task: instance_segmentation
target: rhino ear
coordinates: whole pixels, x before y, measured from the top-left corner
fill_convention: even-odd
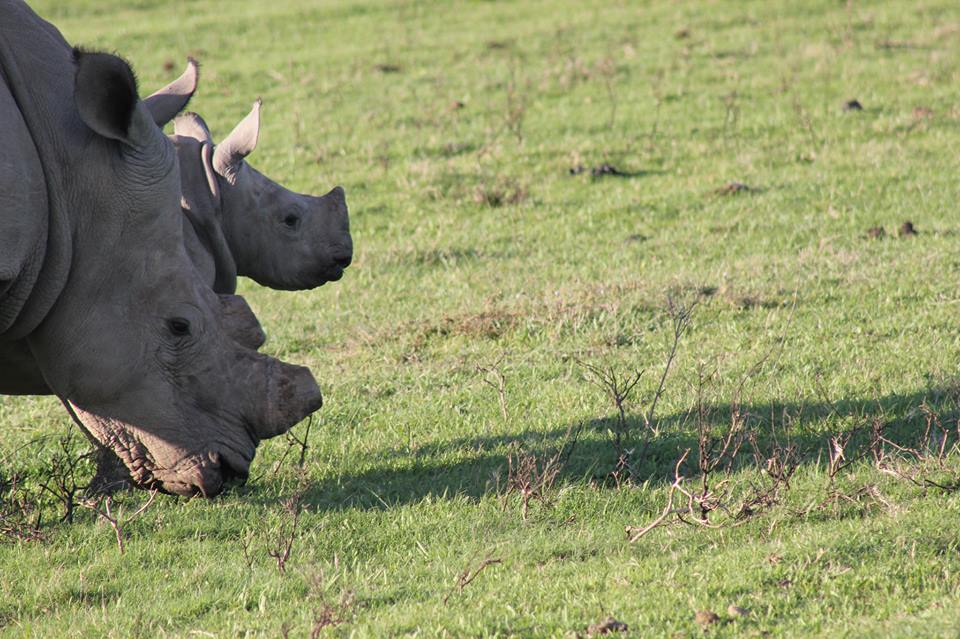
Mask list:
[[[241,161],[255,149],[258,140],[260,125],[260,110],[262,101],[258,98],[254,103],[251,111],[216,148],[213,160],[213,164],[218,173],[227,177],[233,176],[239,167]]]
[[[190,111],[179,116],[174,119],[174,134],[179,136],[190,137],[209,144],[213,144],[212,136],[204,120],[197,114]]]
[[[199,65],[194,58],[188,57],[187,68],[179,78],[146,98],[143,101],[157,125],[162,128],[180,112],[185,108],[197,89],[199,74]]]
[[[203,166],[208,188],[213,200],[219,208],[220,201],[220,196],[219,185],[213,163],[213,157],[214,153],[212,144],[204,141],[201,145],[201,161]]]
[[[156,128],[143,111],[138,108],[139,102],[136,79],[131,68],[123,59],[110,54],[91,52],[74,49],[74,59],[77,68],[75,77],[74,98],[80,117],[87,126],[101,136],[123,142],[135,148],[144,147],[151,138],[150,127]]]

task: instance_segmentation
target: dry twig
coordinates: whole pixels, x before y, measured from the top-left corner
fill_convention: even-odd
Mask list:
[[[99,517],[108,523],[115,533],[118,547],[121,554],[125,552],[124,537],[124,527],[141,515],[152,504],[159,492],[158,490],[152,490],[148,499],[132,514],[126,518],[122,518],[122,506],[115,516],[112,512],[113,498],[109,495],[105,496],[100,500],[93,499],[81,500],[78,504],[93,511]]]

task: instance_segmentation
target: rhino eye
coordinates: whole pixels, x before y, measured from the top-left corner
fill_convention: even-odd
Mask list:
[[[293,214],[289,214],[284,218],[283,222],[285,226],[291,229],[294,229],[298,226],[300,219],[297,215]]]
[[[187,319],[181,318],[173,318],[168,320],[167,327],[171,334],[177,337],[184,337],[190,335],[190,323]]]

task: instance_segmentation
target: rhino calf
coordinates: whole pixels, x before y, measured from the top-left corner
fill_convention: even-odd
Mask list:
[[[349,227],[349,216],[343,189],[337,186],[323,197],[294,193],[261,173],[244,160],[255,148],[259,139],[261,101],[257,99],[250,112],[220,144],[215,144],[205,121],[194,112],[177,116],[177,95],[193,92],[197,87],[198,69],[196,62],[190,59],[186,70],[181,77],[145,100],[157,124],[162,127],[172,119],[175,133],[171,137],[177,152],[181,172],[182,206],[186,217],[184,231],[188,252],[204,279],[219,293],[235,292],[237,275],[246,276],[267,287],[284,290],[306,290],[340,279],[352,260],[353,248]]]

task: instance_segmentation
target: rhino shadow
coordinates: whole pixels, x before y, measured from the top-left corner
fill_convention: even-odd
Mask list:
[[[417,451],[395,451],[386,453],[383,466],[354,473],[347,469],[341,474],[310,485],[302,500],[307,508],[318,511],[336,511],[348,509],[380,510],[430,499],[465,497],[474,501],[495,494],[505,486],[507,454],[517,446],[540,455],[550,455],[567,441],[567,426],[545,432],[525,431],[514,434],[468,437],[422,446]],[[854,416],[865,422],[882,416],[888,424],[886,435],[896,443],[911,444],[925,425],[924,417],[917,410],[924,402],[938,413],[945,426],[955,428],[960,415],[955,389],[940,385],[911,393],[897,393],[870,400],[845,399],[834,402],[766,402],[740,406],[740,411],[755,416],[762,446],[771,444],[770,417],[787,413],[794,416],[789,439],[800,450],[801,466],[817,464],[831,433],[816,429],[817,422],[832,415],[843,417]],[[616,461],[614,448],[606,432],[614,422],[614,414],[584,422],[578,440],[554,487],[590,482],[605,486]],[[654,485],[672,482],[675,462],[686,448],[696,449],[695,427],[689,412],[682,411],[661,417],[661,435],[649,444],[645,461],[638,468],[640,475]],[[264,477],[245,488],[247,499],[265,505],[276,503],[290,491],[276,476]],[[715,405],[706,421],[715,429],[728,425],[733,405],[724,403]],[[468,459],[449,464],[440,458],[458,451],[473,455]],[[733,467],[752,464],[752,454],[744,449]],[[640,419],[631,419],[631,428],[643,428]],[[854,441],[850,446],[863,446],[867,435],[860,442]],[[401,459],[406,461],[403,468],[394,467]]]

